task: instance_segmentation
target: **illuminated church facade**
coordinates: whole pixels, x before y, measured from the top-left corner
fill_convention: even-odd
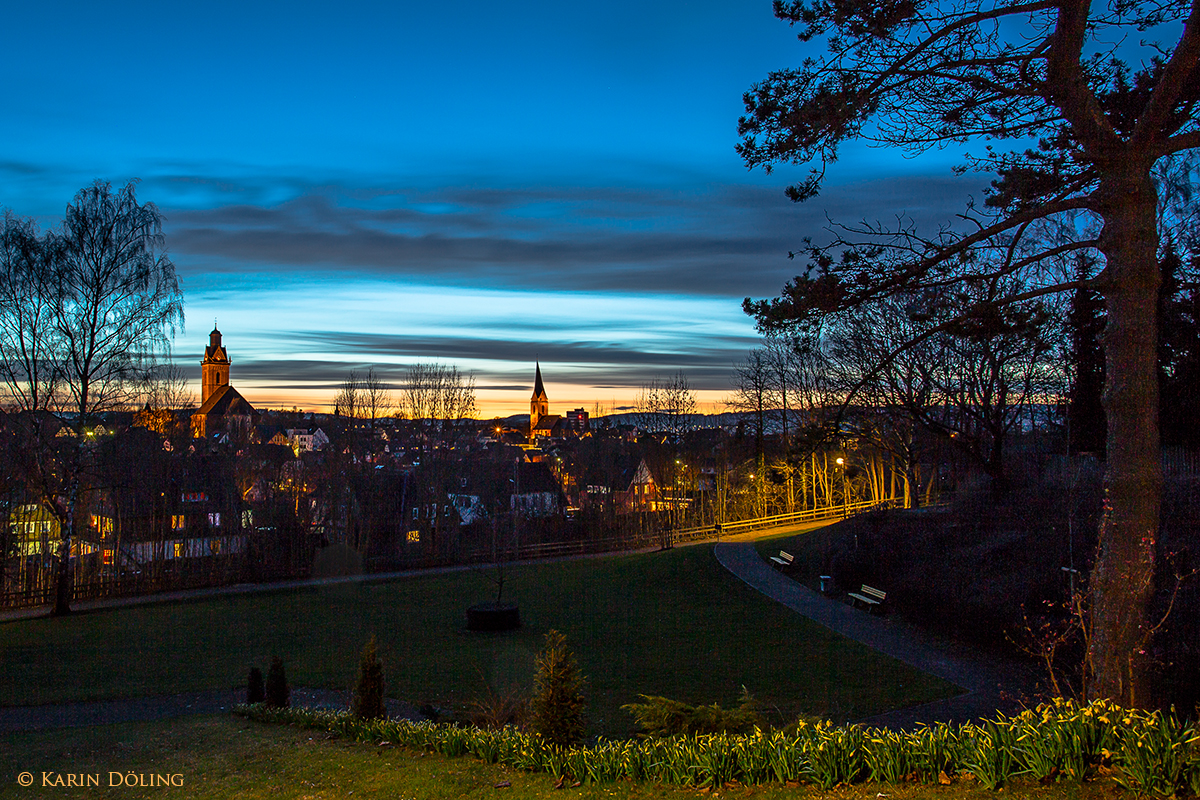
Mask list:
[[[539,361],[535,369],[535,382],[530,404],[529,440],[532,445],[539,439],[554,437],[581,436],[587,433],[589,429],[588,413],[581,408],[568,412],[566,417],[550,414],[548,396],[544,387]]]
[[[222,342],[222,335],[215,325],[202,361],[201,406],[191,417],[193,437],[206,438],[219,431],[249,433],[258,415],[254,408],[229,382],[231,360]]]

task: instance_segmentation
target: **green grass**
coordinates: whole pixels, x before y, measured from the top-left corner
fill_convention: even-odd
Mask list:
[[[158,722],[0,735],[0,800],[27,800],[38,797],[172,800],[176,798],[272,800],[278,799],[383,798],[390,800],[444,800],[485,797],[512,800],[627,798],[634,800],[674,800],[704,797],[754,797],[763,800],[844,800],[885,797],[895,800],[989,800],[999,795],[962,779],[949,786],[859,784],[823,792],[811,786],[725,786],[710,792],[649,784],[598,784],[554,790],[554,777],[484,764],[469,757],[451,758],[402,749],[328,739],[320,732],[279,725],[263,725],[230,715]],[[1039,784],[1015,782],[1006,786],[1000,795],[1040,800],[1108,800],[1131,797],[1106,780],[1083,784]],[[144,788],[108,787],[110,771],[120,773],[178,775],[183,787]],[[42,773],[98,775],[100,788],[46,788],[41,785]],[[21,771],[34,774],[35,786],[23,789],[16,781]],[[506,780],[510,787],[495,788]]]
[[[465,608],[495,592],[486,574],[471,572],[127,608],[0,625],[0,649],[5,667],[0,676],[0,705],[36,704],[243,687],[251,665],[266,669],[274,653],[285,660],[291,685],[343,689],[352,685],[362,644],[375,633],[385,666],[389,697],[456,708],[483,694],[487,683],[501,690],[529,686],[544,632],[554,627],[565,634],[587,677],[591,731],[617,737],[632,732],[632,720],[618,707],[645,692],[693,702],[734,704],[743,686],[783,719],[804,712],[845,720],[952,695],[957,688],[828,631],[754,592],[720,567],[707,545],[663,552],[531,565],[509,570],[504,597],[519,600],[525,628],[509,635],[465,632]]]

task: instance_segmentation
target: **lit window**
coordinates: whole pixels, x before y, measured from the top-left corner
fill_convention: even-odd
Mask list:
[[[408,543],[419,543],[420,539],[420,530],[411,530],[407,532],[406,539]]]
[[[210,525],[216,527],[220,527],[220,512],[210,512],[208,515],[208,520]]]

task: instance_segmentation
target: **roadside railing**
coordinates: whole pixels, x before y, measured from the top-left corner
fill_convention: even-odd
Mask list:
[[[852,503],[809,509],[803,511],[678,530],[673,536],[674,541],[682,542],[721,536],[730,536],[762,529],[843,517],[867,511],[895,507],[896,500],[876,501],[864,500]]]
[[[597,539],[539,543],[462,551],[436,562],[418,562],[403,566],[414,568],[441,566],[451,563],[469,564],[546,559],[595,554],[627,552],[719,538],[782,526],[843,517],[875,509],[895,506],[895,501],[878,502],[861,501],[852,503],[710,525],[671,530],[666,528]],[[151,594],[162,591],[205,588],[237,582],[228,576],[209,572],[151,579],[145,575],[114,580],[74,581],[73,600],[80,600]],[[54,587],[42,585],[23,590],[0,592],[0,608],[16,608],[51,604],[54,598]],[[280,575],[276,579],[302,577],[298,575]]]
[[[528,560],[589,554],[628,551],[662,546],[666,543],[688,543],[800,523],[839,518],[876,509],[893,507],[896,501],[862,501],[718,524],[598,539],[563,542],[541,543],[471,551],[460,554],[469,563],[498,560]]]

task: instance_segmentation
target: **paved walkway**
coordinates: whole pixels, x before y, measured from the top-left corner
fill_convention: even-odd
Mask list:
[[[164,695],[101,701],[20,707],[0,707],[0,733],[91,726],[117,723],[150,721],[192,715],[225,713],[234,705],[245,702],[245,688],[170,695]],[[343,710],[350,707],[351,692],[293,687],[291,695],[291,705],[299,707]],[[423,719],[418,710],[410,704],[388,698],[386,702],[390,717],[417,720]]]
[[[960,644],[941,639],[892,615],[872,615],[845,602],[825,596],[783,575],[759,556],[752,542],[721,542],[715,546],[715,557],[725,568],[754,589],[839,634],[862,643],[884,654],[948,681],[963,689],[964,693],[958,696],[861,720],[865,724],[908,729],[919,723],[942,721],[963,721],[994,715],[999,710],[1009,712],[1020,708],[1014,697],[1028,693],[1035,676],[1026,663],[980,654]]]

